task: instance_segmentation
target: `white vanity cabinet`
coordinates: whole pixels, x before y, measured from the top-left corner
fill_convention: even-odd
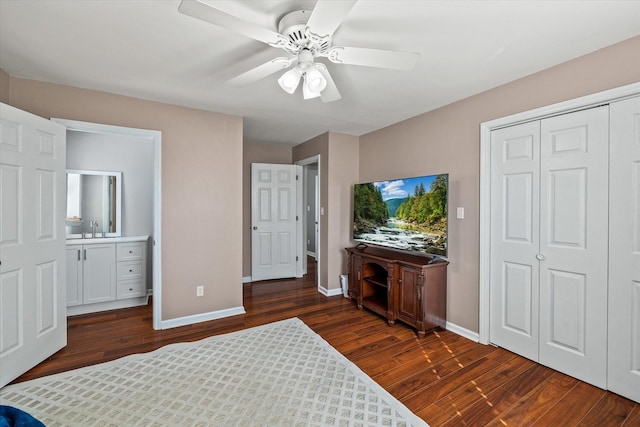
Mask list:
[[[67,285],[67,306],[105,302],[115,299],[116,293],[116,272],[115,257],[116,253],[115,244],[105,243],[99,244],[75,245],[71,248],[67,246],[67,266],[69,273]]]
[[[142,296],[146,295],[146,242],[133,242],[129,243],[116,243],[117,261],[117,282],[116,299],[123,299]]]
[[[146,255],[147,235],[138,237],[125,237],[90,239],[76,239],[67,241],[66,261],[67,269],[67,309],[68,315],[74,315],[147,304],[146,279]]]

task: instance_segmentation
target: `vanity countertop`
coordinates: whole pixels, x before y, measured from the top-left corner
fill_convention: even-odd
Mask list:
[[[66,245],[88,245],[93,244],[116,243],[137,242],[142,241],[146,241],[150,236],[124,236],[122,237],[82,238],[66,239]]]

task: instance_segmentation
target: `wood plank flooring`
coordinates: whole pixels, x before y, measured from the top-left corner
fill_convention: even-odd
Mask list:
[[[600,426],[640,426],[640,405],[617,395],[597,388],[528,360],[502,349],[478,344],[448,331],[436,331],[421,338],[409,327],[399,324],[389,327],[384,319],[365,310],[357,310],[354,303],[340,296],[328,298],[318,293],[312,278],[281,281],[269,281],[243,285],[246,314],[162,331],[152,330],[152,310],[149,306],[71,317],[68,322],[68,346],[19,378],[17,382],[119,358],[132,353],[147,352],[171,343],[196,340],[292,317],[298,317],[431,426]]]

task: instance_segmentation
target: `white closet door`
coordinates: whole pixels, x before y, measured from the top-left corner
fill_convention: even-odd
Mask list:
[[[539,304],[538,299],[539,267],[536,258],[539,246],[539,156],[540,124],[536,121],[493,131],[491,138],[491,237],[490,340],[495,344],[534,360],[538,360],[538,318]]]
[[[608,106],[604,106],[541,120],[540,243],[540,327],[539,362],[560,371],[600,387],[606,388],[608,263],[608,175],[609,119]]]
[[[640,96],[611,104],[611,164],[613,165],[610,178],[610,199],[612,208],[610,214],[610,245],[609,318],[608,389],[636,401],[640,402]]]

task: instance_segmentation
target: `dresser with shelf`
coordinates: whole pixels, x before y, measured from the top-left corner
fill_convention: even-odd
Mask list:
[[[449,261],[430,255],[419,255],[376,247],[351,247],[346,249],[349,257],[349,297],[355,299],[359,309],[365,308],[384,317],[390,325],[400,321],[413,327],[422,335],[435,328],[446,328],[446,318],[447,268]]]

